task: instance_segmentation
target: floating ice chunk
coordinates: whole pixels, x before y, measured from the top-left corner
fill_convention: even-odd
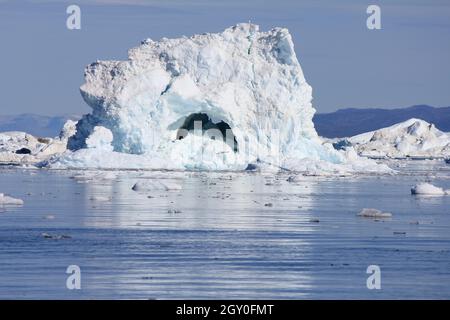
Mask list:
[[[117,180],[118,176],[119,175],[115,172],[109,171],[99,172],[92,171],[88,171],[84,172],[78,173],[70,177],[72,179],[80,183],[87,182],[97,181],[98,182],[113,181]]]
[[[45,238],[46,239],[62,240],[63,239],[71,239],[71,236],[63,234],[58,235],[56,234],[51,234],[47,233],[43,232],[45,233],[41,233],[41,237]]]
[[[418,195],[448,195],[450,194],[450,190],[444,190],[443,188],[437,187],[429,183],[421,183],[416,185],[411,188],[411,194]]]
[[[388,218],[392,217],[392,214],[387,212],[383,212],[377,209],[369,208],[363,208],[357,215],[361,217],[372,218]]]
[[[138,182],[133,185],[132,190],[139,192],[142,191],[177,191],[182,189],[181,182],[175,181],[163,180],[165,181],[155,180],[145,180],[147,181],[142,181]]]
[[[112,198],[107,196],[94,196],[90,197],[91,202],[92,201],[99,202],[108,202],[112,200]]]
[[[24,201],[20,199],[19,199],[4,195],[3,193],[0,193],[0,205],[23,205],[24,203]]]

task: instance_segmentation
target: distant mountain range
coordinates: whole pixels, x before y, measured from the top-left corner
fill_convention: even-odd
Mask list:
[[[380,109],[376,108],[364,109],[358,109],[354,108],[342,109],[332,113],[320,114],[316,114],[313,119],[316,129],[321,136],[330,138],[339,137],[348,137],[390,126],[407,120],[411,118],[418,118],[434,124],[440,130],[446,132],[450,132],[450,107],[438,108],[425,105],[419,105],[406,108],[390,109]],[[13,116],[0,116],[0,132],[11,131],[24,131],[36,136],[47,137],[52,137],[57,136],[66,120],[78,120],[81,116],[74,115],[44,116],[33,114],[22,114]]]
[[[393,125],[397,123],[405,121],[411,118],[418,118],[434,124],[440,130],[446,132],[450,132],[450,107],[437,108],[426,105],[417,105],[408,108],[388,109],[380,109],[376,108],[362,109],[351,108],[345,109],[341,109],[335,112],[323,114],[316,114],[313,119],[316,129],[320,136],[331,138],[338,137],[350,137],[362,133],[375,130]]]
[[[7,116],[0,116],[0,132],[13,131],[23,131],[39,137],[53,137],[58,135],[64,124],[69,119],[74,120],[78,120],[81,116],[73,115],[49,116],[45,116],[33,114],[19,114],[21,115]]]

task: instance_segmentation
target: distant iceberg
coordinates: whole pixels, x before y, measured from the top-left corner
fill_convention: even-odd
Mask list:
[[[76,121],[68,120],[63,127],[59,136],[52,138],[48,138],[36,137],[28,133],[17,131],[6,132],[0,133],[0,165],[33,165],[42,161],[45,161],[54,155],[59,155],[63,153],[67,150],[67,145],[69,137],[76,133],[76,127],[75,129]]]
[[[450,158],[450,135],[439,130],[432,124],[420,119],[413,118],[406,121],[384,128],[361,134],[348,138],[339,140],[334,143],[335,146],[345,145],[349,145],[354,147],[360,155],[370,157],[401,158]]]

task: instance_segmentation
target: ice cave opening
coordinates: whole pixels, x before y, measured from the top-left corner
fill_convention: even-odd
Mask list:
[[[193,113],[186,117],[186,119],[178,130],[176,135],[176,139],[180,140],[184,139],[187,135],[192,134],[200,134],[208,136],[211,140],[221,140],[230,146],[234,152],[238,152],[238,144],[235,136],[229,124],[222,120],[218,122],[213,122],[211,118],[205,113]]]

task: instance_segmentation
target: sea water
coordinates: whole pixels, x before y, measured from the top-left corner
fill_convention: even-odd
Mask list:
[[[436,161],[398,161],[390,164],[399,171],[397,175],[337,177],[318,177],[300,176],[289,183],[289,173],[269,174],[250,172],[233,173],[120,171],[104,172],[34,170],[0,167],[0,192],[23,199],[24,206],[0,206],[0,299],[219,299],[319,299],[450,298],[450,196],[412,196],[410,187],[419,182],[428,181],[440,187],[450,189],[450,166]],[[180,185],[179,190],[132,190],[133,184],[149,180],[169,181]],[[380,289],[368,289],[366,269],[371,265],[380,266]],[[81,289],[68,289],[66,268],[73,265],[79,267]],[[392,218],[372,219],[356,216],[364,208],[373,208],[392,213]]]

